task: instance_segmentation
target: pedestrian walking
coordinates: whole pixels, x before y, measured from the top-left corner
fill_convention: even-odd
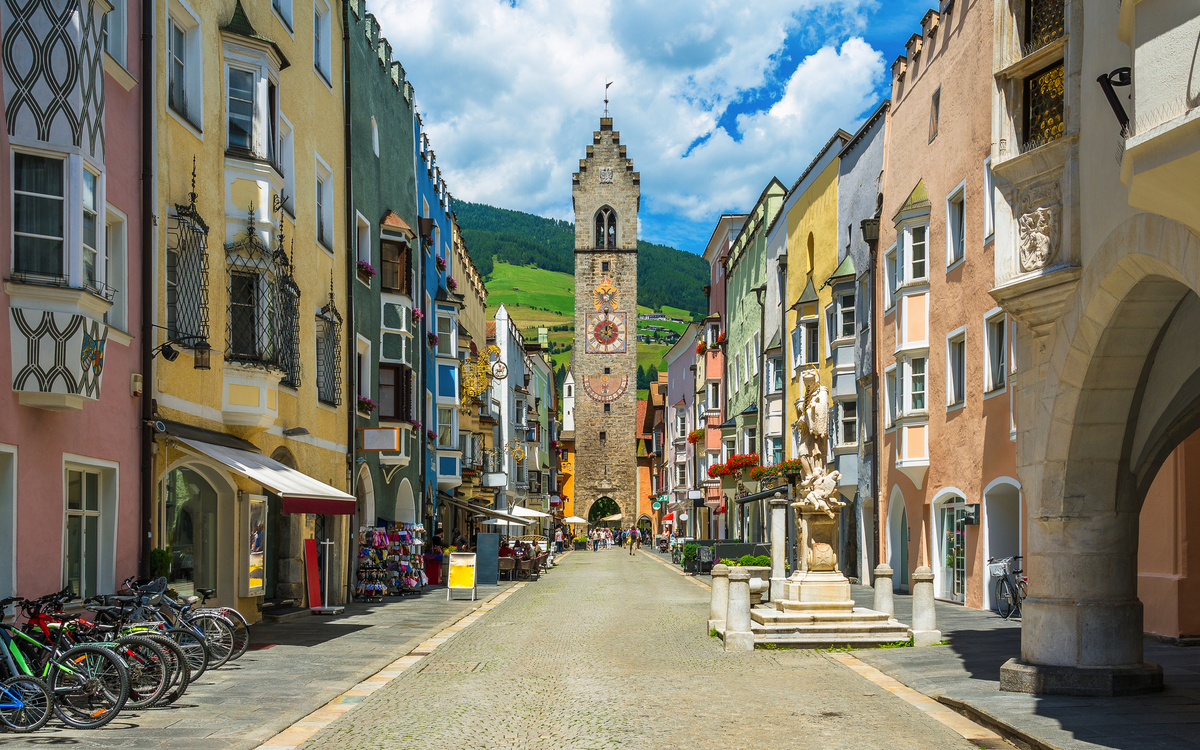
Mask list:
[[[560,526],[555,533],[555,539],[556,553],[560,555],[563,551],[563,532]]]
[[[593,530],[589,533],[592,535],[592,548],[593,552],[599,551],[598,550],[600,540],[600,536],[598,531]]]
[[[629,555],[633,556],[635,549],[635,542],[637,535],[636,529],[631,529],[629,533],[628,538]]]

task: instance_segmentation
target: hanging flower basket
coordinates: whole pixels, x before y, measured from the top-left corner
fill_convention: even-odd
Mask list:
[[[708,467],[708,476],[711,478],[720,478],[731,475],[731,470],[724,464],[716,464]]]
[[[366,261],[358,261],[356,264],[356,268],[358,276],[366,281],[370,281],[371,278],[377,275],[377,271],[372,264]]]
[[[426,431],[426,435],[428,440],[432,442],[432,441],[436,441],[437,437],[437,433],[431,429]]]
[[[748,469],[758,466],[760,462],[759,454],[755,453],[749,454],[737,454],[731,455],[726,465],[731,469],[737,470]]]
[[[448,289],[452,292],[456,291],[458,287],[458,283],[454,276],[449,276],[447,279],[447,285]]]
[[[439,338],[437,334],[433,333],[427,333],[427,340],[430,347],[436,347],[439,342]]]
[[[418,431],[422,428],[422,423],[418,420],[414,419],[410,422],[414,430]]]
[[[696,351],[697,355],[703,355],[707,352],[707,348],[704,342],[699,342],[696,347]]]
[[[726,335],[723,331],[717,335],[716,341],[716,345],[720,346],[724,346],[726,342]]]
[[[444,258],[440,256],[438,256],[435,261],[436,268],[440,272],[445,271],[446,267],[446,262]]]
[[[413,308],[412,312],[412,316],[414,321],[419,321],[423,320],[424,316],[423,312],[417,308]]]
[[[358,410],[369,414],[375,411],[378,407],[377,403],[369,397],[360,395],[357,399]]]
[[[687,437],[687,441],[692,444],[698,443],[705,438],[705,429],[698,429],[690,432]]]

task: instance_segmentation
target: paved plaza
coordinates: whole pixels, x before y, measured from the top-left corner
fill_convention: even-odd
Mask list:
[[[377,749],[384,748],[542,749],[671,748],[769,749],[803,747],[903,750],[909,748],[955,749],[976,747],[917,709],[845,668],[827,655],[808,651],[723,652],[720,641],[702,632],[709,599],[707,590],[648,556],[615,550],[572,554],[549,575],[514,592],[508,599],[310,738],[301,748]]]

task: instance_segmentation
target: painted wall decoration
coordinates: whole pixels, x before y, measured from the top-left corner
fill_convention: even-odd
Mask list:
[[[607,278],[603,278],[598,286],[594,289],[593,296],[594,305],[597,311],[612,311],[617,307],[619,299],[619,293],[611,280]]]
[[[76,395],[94,400],[99,399],[108,331],[108,326],[79,314],[52,312],[32,309],[10,308],[11,351],[14,391]]]
[[[101,30],[105,6],[90,0],[2,0],[0,4],[6,125],[9,136],[17,140],[38,141],[82,149],[85,155],[102,163],[104,156],[104,56]]]
[[[628,375],[619,377],[605,374],[601,375],[583,376],[582,381],[584,390],[587,395],[595,401],[603,403],[609,403],[614,402],[622,396],[627,390],[629,381]]]
[[[586,353],[625,353],[627,345],[627,314],[623,312],[601,312],[585,314],[586,346]]]

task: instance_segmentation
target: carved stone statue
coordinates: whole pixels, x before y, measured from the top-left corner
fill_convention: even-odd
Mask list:
[[[1019,230],[1020,266],[1022,272],[1035,271],[1050,265],[1059,247],[1061,203],[1057,184],[1044,184],[1026,190],[1021,199],[1020,214],[1017,221]]]
[[[802,376],[802,381],[805,391],[805,402],[800,418],[801,434],[799,444],[799,457],[804,468],[804,476],[810,477],[819,471],[823,471],[829,435],[829,420],[830,398],[828,389],[819,382],[819,374],[814,370],[805,370]]]
[[[837,490],[837,483],[841,476],[839,471],[835,470],[828,473],[822,471],[809,477],[801,486],[802,490],[807,490],[803,498],[796,505],[804,512],[824,512],[831,518],[835,517],[834,509],[842,508],[847,504],[839,498]]]

